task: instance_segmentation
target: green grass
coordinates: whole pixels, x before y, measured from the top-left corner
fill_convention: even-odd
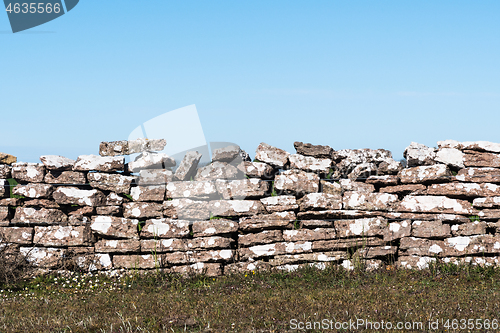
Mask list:
[[[152,272],[144,277],[132,272],[114,278],[92,275],[52,276],[40,277],[32,281],[1,287],[0,298],[0,332],[229,332],[281,332],[290,331],[290,320],[296,319],[306,323],[325,319],[343,322],[359,318],[373,321],[398,322],[421,321],[427,324],[428,320],[480,318],[494,320],[500,312],[500,269],[438,264],[421,271],[395,269],[391,266],[374,272],[348,271],[332,267],[322,271],[307,267],[294,272],[252,272],[215,278],[200,276],[189,278]],[[441,326],[435,332],[445,332],[445,328]]]

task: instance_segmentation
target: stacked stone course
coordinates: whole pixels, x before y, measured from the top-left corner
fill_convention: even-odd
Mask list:
[[[328,264],[340,265],[349,269],[361,262],[371,270],[388,264],[408,268],[424,268],[437,259],[447,262],[497,265],[500,254],[500,144],[480,141],[474,142],[440,141],[436,149],[412,142],[404,152],[404,164],[393,159],[389,151],[381,149],[335,150],[330,147],[295,142],[295,155],[264,143],[259,144],[253,163],[237,145],[214,150],[211,164],[202,167],[198,165],[202,154],[194,151],[187,153],[177,169],[175,160],[161,152],[166,144],[165,140],[141,140],[102,142],[98,155],[82,155],[76,160],[50,155],[40,157],[41,163],[17,163],[15,156],[0,153],[0,246],[16,251],[42,270],[70,267],[86,270],[109,270],[121,268],[154,269],[178,273],[201,272],[212,276],[238,271],[276,268],[290,271],[306,264],[321,268]],[[132,161],[125,164],[125,155],[140,154]]]

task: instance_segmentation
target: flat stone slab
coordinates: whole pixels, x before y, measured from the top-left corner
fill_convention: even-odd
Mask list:
[[[176,170],[174,176],[175,179],[181,181],[186,181],[191,179],[195,177],[198,165],[202,155],[196,151],[188,151],[185,155],[179,166]]]
[[[135,269],[150,269],[157,268],[161,267],[161,257],[155,256],[151,254],[131,254],[129,255],[113,255],[112,259],[114,268]]]
[[[210,202],[210,210],[213,216],[228,217],[233,217],[250,216],[265,213],[265,209],[261,202],[257,200],[215,200]]]
[[[37,267],[46,268],[48,269],[55,268],[61,265],[64,256],[66,252],[66,249],[47,247],[31,247],[20,247],[20,253],[25,256],[28,262]]]
[[[344,209],[351,210],[382,211],[387,211],[391,210],[395,207],[399,200],[397,195],[386,193],[362,193],[351,191],[347,191],[349,192],[345,192],[343,199],[343,205]]]
[[[292,211],[293,212],[275,212],[271,214],[265,214],[258,215],[253,217],[241,218],[239,224],[239,229],[244,232],[251,232],[260,231],[268,229],[289,229],[293,228],[293,223],[296,219],[296,214]]]
[[[112,174],[97,172],[91,172],[86,175],[90,185],[91,186],[101,190],[110,191],[121,194],[129,194],[132,182],[134,182],[136,177],[129,176],[125,176],[118,174]]]
[[[483,153],[469,150],[465,150],[465,155],[464,166],[468,168],[469,167],[485,167],[500,168],[500,155],[493,153]]]
[[[54,170],[59,171],[72,170],[74,163],[75,165],[75,160],[70,159],[62,156],[54,155],[44,155],[39,158],[47,170]]]
[[[407,161],[408,166],[411,167],[425,165],[430,165],[435,164],[436,150],[435,148],[431,148],[419,143],[412,142],[404,151],[403,155]]]
[[[87,180],[84,172],[68,171],[58,172],[54,171],[50,171],[46,173],[44,178],[44,182],[50,184],[69,185],[73,185],[86,184]]]
[[[34,236],[33,241],[35,245],[50,246],[56,247],[67,246],[83,246],[86,242],[86,235],[85,226],[35,226],[34,231]]]
[[[13,194],[23,196],[27,198],[48,198],[54,190],[54,186],[46,184],[42,184],[36,183],[38,184],[18,185],[13,188]],[[0,185],[1,187],[1,182]]]
[[[230,220],[224,219],[214,219],[207,221],[197,221],[193,222],[192,227],[193,233],[193,237],[205,237],[233,233],[238,231],[238,222]]]
[[[229,162],[233,161],[236,158],[240,156],[240,152],[241,150],[239,146],[233,145],[231,145],[226,147],[215,149],[213,150],[212,155],[212,161]]]
[[[167,184],[166,189],[166,198],[172,199],[173,198],[193,198],[205,199],[216,198],[218,193],[214,181],[175,181]]]
[[[331,147],[327,146],[319,145],[313,145],[309,143],[298,142],[294,142],[294,146],[297,152],[297,154],[300,154],[306,156],[310,156],[318,158],[331,158],[332,154],[334,151]]]
[[[3,164],[10,165],[17,162],[17,157],[14,156],[9,154],[3,153],[0,152],[0,164]]]
[[[93,190],[84,190],[74,187],[58,187],[51,195],[58,204],[76,205],[83,206],[98,206],[103,205],[106,197],[101,191],[95,189]]]
[[[299,170],[286,170],[280,174],[275,176],[275,180],[274,185],[275,189],[281,191],[285,194],[294,194],[300,196],[309,193],[319,192],[319,181],[320,179],[318,175],[313,173],[309,173]]]
[[[226,179],[234,179],[238,178],[239,170],[234,166],[225,162],[216,161],[206,166],[199,169],[198,170],[194,180],[199,181],[207,181],[221,179],[221,180]]]
[[[73,167],[73,171],[94,171],[105,172],[120,171],[124,171],[125,161],[124,157],[103,157],[95,155],[80,155],[77,159]]]
[[[0,164],[0,179],[4,179],[11,178],[11,171],[12,167],[9,165],[4,164]]]
[[[92,222],[90,226],[91,230],[96,234],[109,237],[124,238],[139,238],[138,227],[138,219],[128,219],[120,217],[110,216],[92,216]]]
[[[297,201],[301,211],[318,210],[331,210],[342,209],[342,196],[338,195],[334,195],[325,193],[309,193]]]
[[[403,184],[417,184],[435,182],[444,182],[451,181],[452,175],[450,169],[446,165],[440,164],[428,166],[421,166],[404,169],[399,172],[398,176]]]
[[[133,187],[130,192],[131,197],[135,201],[162,201],[165,199],[166,187],[165,185],[151,185],[147,186],[141,186]]]
[[[473,167],[469,168],[466,168],[459,170],[457,175],[456,175],[455,179],[461,182],[484,183],[500,183],[500,169],[496,168],[492,168],[486,167],[482,168]]]
[[[162,204],[154,202],[131,202],[123,204],[123,214],[125,218],[132,218],[136,219],[149,218],[153,218],[162,217],[163,213],[163,208]]]
[[[336,232],[334,228],[318,228],[314,229],[309,229],[287,230],[283,230],[283,237],[286,242],[308,241],[325,240],[334,239],[336,236]]]
[[[248,247],[256,245],[267,244],[279,242],[284,242],[283,233],[281,230],[265,230],[258,233],[242,234],[238,234],[238,245],[241,246]]]
[[[266,210],[270,213],[277,212],[290,211],[297,210],[299,207],[295,196],[284,195],[282,196],[273,196],[260,199],[264,206]]]
[[[155,139],[139,138],[139,139],[127,141],[127,140],[116,141],[108,142],[100,142],[99,153],[100,156],[107,156],[128,155],[136,153],[147,152],[152,152],[159,151],[163,150],[166,145],[166,139]]]
[[[201,220],[210,219],[210,209],[209,202],[205,201],[194,200],[188,199],[174,199],[163,202],[164,212],[164,216],[177,219]]]
[[[266,163],[260,162],[254,162],[244,161],[237,166],[237,169],[247,176],[251,178],[272,179],[277,171],[274,167]]]
[[[31,227],[0,227],[0,244],[7,243],[19,244],[24,245],[28,245],[32,244],[33,239],[33,235],[34,229]]]
[[[166,154],[162,153],[147,152],[143,152],[135,158],[135,160],[128,163],[128,170],[131,172],[138,172],[145,169],[163,169],[176,166],[175,160]]]
[[[105,239],[100,239],[95,244],[95,251],[99,253],[116,253],[118,254],[134,252],[140,252],[140,241],[136,239],[117,239],[113,240]]]
[[[257,179],[243,179],[241,180],[216,180],[215,184],[218,193],[226,200],[235,199],[239,200],[246,199],[256,199],[264,197],[270,192],[270,182]]]
[[[157,238],[161,239],[168,238],[181,238],[188,237],[190,233],[190,228],[191,222],[184,220],[177,220],[169,218],[161,218],[157,219],[152,219],[146,220],[145,224],[142,228],[141,233],[141,238]]]
[[[31,163],[14,163],[12,166],[12,178],[13,178],[20,182],[24,182],[39,183],[43,182],[45,174],[45,167],[43,164]]]
[[[464,215],[476,215],[477,212],[468,201],[453,199],[443,196],[416,196],[408,195],[402,200],[396,210],[400,212],[425,213],[444,213]]]
[[[173,181],[173,173],[171,170],[157,169],[147,169],[139,171],[139,177],[137,177],[137,181],[138,185],[142,186],[149,185],[164,185],[169,182]]]
[[[287,157],[290,163],[290,169],[299,169],[308,172],[313,172],[320,173],[325,175],[329,173],[332,162],[331,158],[318,158],[310,156],[305,156],[298,154],[292,154]]]
[[[337,231],[337,236],[340,238],[352,237],[361,236],[383,236],[386,228],[387,228],[387,220],[381,217],[376,217],[372,218],[365,218],[350,220],[338,220],[334,222],[335,227]]]
[[[11,222],[17,224],[37,224],[41,225],[54,224],[59,224],[67,221],[68,219],[67,215],[60,210],[56,209],[52,209],[27,207],[17,207],[15,213],[14,217]]]
[[[266,163],[271,165],[275,167],[283,168],[288,162],[288,157],[290,153],[278,148],[272,146],[265,143],[261,143],[257,148],[255,157],[258,161]]]
[[[432,195],[442,195],[450,197],[467,198],[487,197],[500,196],[500,186],[495,184],[487,183],[449,183],[447,184],[434,184],[428,187],[427,194]]]

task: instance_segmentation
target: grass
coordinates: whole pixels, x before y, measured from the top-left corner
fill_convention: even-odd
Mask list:
[[[113,277],[93,274],[69,274],[65,276],[43,276],[31,281],[3,287],[0,293],[0,332],[226,332],[283,332],[291,330],[291,320],[310,324],[325,319],[337,322],[364,320],[391,322],[424,322],[439,320],[439,328],[431,332],[445,332],[443,319],[496,319],[500,309],[498,298],[500,294],[500,269],[487,267],[438,264],[421,271],[395,269],[391,266],[374,272],[352,271],[331,267],[322,271],[311,268],[305,268],[292,272],[252,272],[215,278],[203,276],[184,277],[153,272],[142,276],[135,272],[122,272]]]

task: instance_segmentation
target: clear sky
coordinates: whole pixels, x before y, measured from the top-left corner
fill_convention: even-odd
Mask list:
[[[227,141],[237,143],[253,157],[259,143],[263,142],[294,152],[293,141],[329,145],[336,150],[350,148],[384,148],[392,151],[395,159],[401,159],[404,148],[413,141],[432,146],[444,139],[500,141],[500,1],[332,1],[254,1],[172,1],[168,0],[122,1],[82,0],[72,11],[53,21],[24,32],[12,34],[6,12],[0,14],[0,152],[16,155],[21,161],[38,162],[39,155],[54,154],[75,158],[81,154],[97,154],[100,141],[126,140],[130,133],[143,123],[168,111],[195,104],[207,141]]]

